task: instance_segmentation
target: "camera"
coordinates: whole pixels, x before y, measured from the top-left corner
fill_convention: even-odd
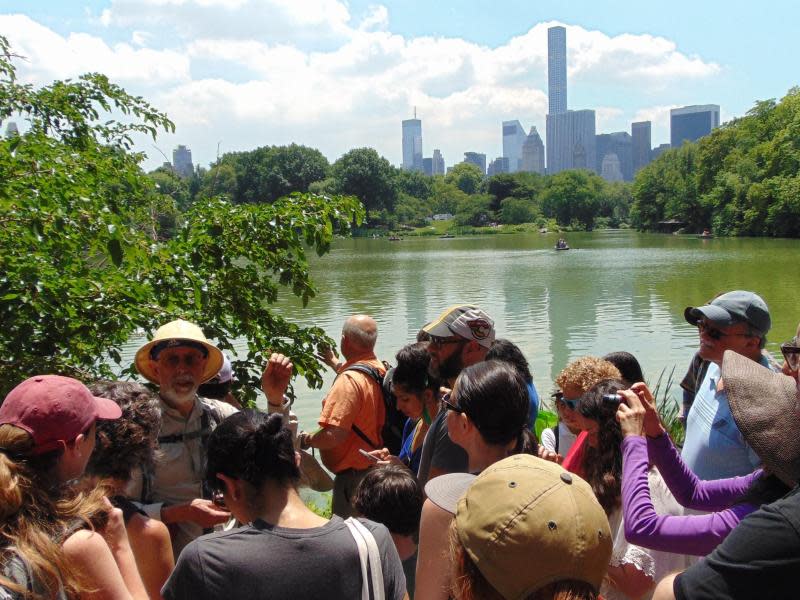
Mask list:
[[[614,393],[616,394],[604,394],[602,397],[602,401],[608,403],[616,404],[617,405],[624,401],[621,395]]]

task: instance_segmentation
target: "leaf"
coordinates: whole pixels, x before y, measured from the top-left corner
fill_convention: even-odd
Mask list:
[[[107,247],[108,251],[113,263],[116,267],[120,267],[122,265],[123,257],[123,251],[122,246],[118,238],[113,238],[108,241]]]

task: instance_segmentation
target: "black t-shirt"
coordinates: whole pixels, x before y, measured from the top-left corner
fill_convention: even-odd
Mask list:
[[[298,600],[353,600],[361,597],[362,580],[357,545],[347,526],[340,517],[335,516],[326,525],[311,529],[291,529],[275,527],[259,519],[249,526],[202,536],[186,546],[180,555],[174,571],[162,590],[163,600],[259,600],[263,598]],[[359,519],[374,536],[381,555],[386,600],[401,600],[406,593],[405,577],[393,540],[384,526],[365,519]]]
[[[450,439],[448,433],[446,417],[448,411],[441,407],[439,412],[433,420],[423,442],[419,468],[417,474],[418,480],[423,487],[430,477],[430,471],[432,467],[447,473],[465,473],[468,469],[468,457],[465,450]]]
[[[676,578],[673,588],[677,600],[729,599],[733,600],[760,599],[780,600],[800,598],[800,585],[797,578],[800,573],[800,488],[797,487],[783,498],[762,508],[746,517],[711,554]]]

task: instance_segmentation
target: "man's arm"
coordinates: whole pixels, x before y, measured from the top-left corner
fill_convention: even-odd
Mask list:
[[[336,426],[328,425],[314,433],[302,432],[298,434],[301,449],[316,448],[322,450],[326,450],[334,448],[342,444],[348,437],[350,430]]]
[[[167,506],[162,504],[160,510],[158,517],[161,521],[167,524],[182,522],[192,522],[204,528],[212,527],[215,525],[227,522],[232,517],[229,512],[214,505],[212,501],[199,498],[186,502]]]

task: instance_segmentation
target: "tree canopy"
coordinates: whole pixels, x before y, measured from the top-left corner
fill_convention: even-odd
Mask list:
[[[131,372],[132,366],[122,362],[120,350],[135,334],[147,334],[164,322],[180,317],[199,323],[221,348],[231,350],[233,339],[246,339],[248,352],[233,363],[249,402],[253,400],[267,351],[286,352],[311,385],[321,385],[321,368],[314,356],[320,345],[334,343],[319,327],[300,327],[267,307],[285,287],[305,303],[317,293],[308,275],[306,248],[327,252],[334,233],[363,218],[363,209],[355,198],[295,194],[268,204],[234,204],[218,197],[196,202],[185,212],[179,212],[181,192],[168,177],[147,177],[139,167],[143,155],[131,152],[133,132],[143,132],[155,137],[159,130],[173,130],[171,121],[141,98],[131,96],[100,74],[87,74],[73,81],[58,81],[40,88],[18,84],[9,44],[0,36],[0,121],[12,118],[23,120],[22,134],[0,141],[0,348],[0,396],[24,378],[37,373],[54,372],[86,378],[115,376],[118,371]],[[159,216],[167,212],[176,215],[166,236]]]

